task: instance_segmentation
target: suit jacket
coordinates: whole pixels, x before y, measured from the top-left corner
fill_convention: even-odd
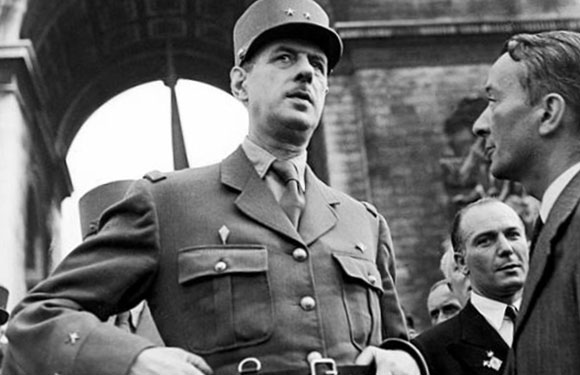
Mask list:
[[[394,255],[389,230],[384,219],[371,206],[363,204],[325,185],[307,168],[306,177],[306,204],[298,230],[294,228],[264,181],[258,175],[240,147],[220,164],[202,168],[152,175],[135,183],[124,200],[108,208],[100,217],[98,233],[89,237],[60,264],[54,274],[34,289],[17,307],[8,329],[9,347],[4,374],[125,374],[138,354],[153,343],[101,323],[109,316],[129,309],[145,298],[165,345],[184,348],[205,358],[216,374],[235,373],[238,362],[247,357],[258,357],[264,371],[307,367],[307,355],[315,351],[335,359],[338,364],[352,364],[361,349],[389,337],[406,338],[406,329],[394,284]]]
[[[508,354],[509,347],[497,332],[469,301],[462,311],[456,316],[425,331],[412,341],[419,349],[427,362],[431,375],[483,375],[502,374]]]
[[[564,374],[580,374],[580,211],[578,207],[580,200],[580,175],[576,175],[564,190],[555,203],[532,251],[529,271],[524,289],[522,304],[518,317],[514,334],[514,355],[510,359],[508,374],[530,375],[541,374],[559,375]]]

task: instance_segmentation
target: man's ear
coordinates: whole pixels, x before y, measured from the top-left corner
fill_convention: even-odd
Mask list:
[[[246,87],[246,83],[247,73],[244,69],[238,66],[234,66],[230,72],[230,85],[231,91],[234,97],[241,101],[241,102],[246,103],[248,99],[248,95]]]
[[[543,136],[550,135],[560,127],[566,110],[566,100],[559,94],[555,93],[551,93],[544,96],[541,101],[539,109],[541,118],[540,119],[539,134]]]
[[[462,274],[466,275],[470,274],[468,269],[465,261],[465,257],[463,253],[457,253],[457,251],[454,255],[454,259],[456,264],[457,264],[459,270]]]

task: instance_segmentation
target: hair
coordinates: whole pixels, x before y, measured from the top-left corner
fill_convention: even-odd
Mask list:
[[[533,34],[518,34],[511,37],[505,44],[502,53],[508,53],[512,60],[523,63],[527,71],[520,79],[520,83],[527,92],[530,105],[535,105],[544,96],[550,93],[557,93],[561,95],[572,109],[576,118],[580,118],[580,33],[560,30]]]
[[[467,211],[469,211],[471,208],[485,205],[495,203],[503,203],[502,201],[496,198],[490,197],[485,197],[469,204],[457,212],[453,220],[451,228],[451,242],[453,250],[456,253],[462,254],[465,249],[465,240],[461,226],[463,217]]]
[[[448,290],[452,292],[453,292],[453,289],[447,278],[436,281],[430,288],[429,293],[431,293],[437,288],[440,286],[444,285],[447,286]]]
[[[442,273],[446,279],[451,279],[455,270],[457,266],[454,257],[454,253],[453,248],[451,244],[451,239],[446,239],[443,243],[444,252],[440,259],[440,264],[439,268]]]

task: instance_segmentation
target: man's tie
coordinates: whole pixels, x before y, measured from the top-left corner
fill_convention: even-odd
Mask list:
[[[298,172],[292,163],[288,161],[276,160],[271,167],[278,177],[284,182],[285,186],[283,193],[280,199],[279,203],[295,227],[298,227],[300,216],[305,204],[305,199],[299,190]]]
[[[500,334],[507,344],[511,347],[513,340],[514,328],[518,310],[517,308],[511,305],[507,305],[505,311],[505,316],[504,321],[500,329]]]
[[[505,316],[515,323],[518,311],[516,307],[511,305],[508,305],[506,308],[505,312]]]

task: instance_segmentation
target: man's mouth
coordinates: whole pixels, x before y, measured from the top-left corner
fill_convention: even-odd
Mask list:
[[[489,160],[491,160],[493,154],[495,150],[495,147],[493,146],[487,146],[485,149],[485,157]]]
[[[310,94],[307,90],[299,89],[295,89],[297,90],[290,91],[286,96],[289,98],[293,98],[307,101],[310,103],[314,103]]]
[[[508,271],[521,268],[522,267],[521,264],[517,263],[508,263],[498,268],[499,271]]]

